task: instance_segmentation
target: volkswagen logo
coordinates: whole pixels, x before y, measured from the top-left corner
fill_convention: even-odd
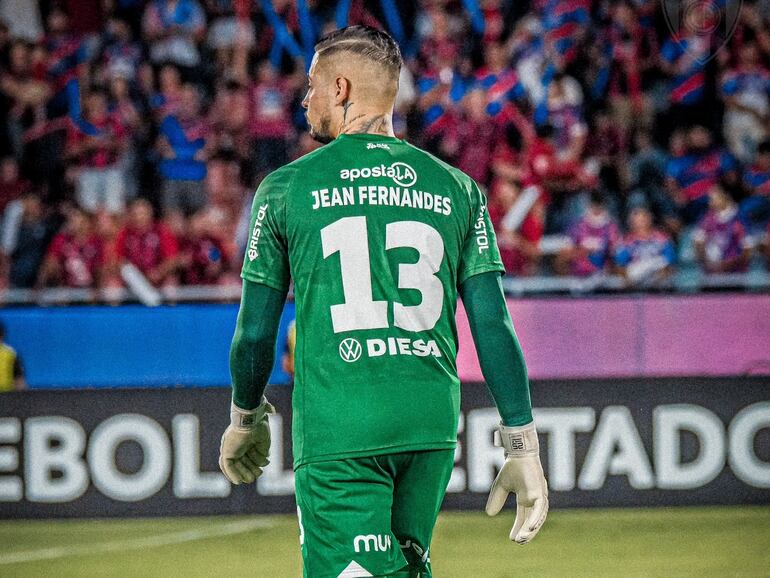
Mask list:
[[[346,362],[351,363],[356,361],[361,357],[362,351],[362,347],[359,341],[353,338],[346,338],[339,344],[339,353],[341,358]]]

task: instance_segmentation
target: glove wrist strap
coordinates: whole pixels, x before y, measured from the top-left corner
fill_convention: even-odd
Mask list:
[[[236,406],[234,402],[231,402],[231,425],[235,428],[243,430],[251,430],[268,414],[275,413],[275,409],[267,400],[264,395],[259,406],[251,410],[245,410]]]
[[[508,427],[501,423],[495,433],[495,445],[504,448],[506,457],[521,457],[535,455],[539,455],[539,442],[534,422],[521,426]]]

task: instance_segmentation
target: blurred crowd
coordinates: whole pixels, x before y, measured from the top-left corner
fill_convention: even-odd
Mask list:
[[[683,2],[681,15],[665,14],[658,0],[424,0],[419,2],[343,0],[0,0],[0,284],[16,288],[122,286],[124,265],[131,264],[156,286],[237,284],[253,192],[265,174],[318,146],[308,136],[301,105],[313,43],[323,34],[345,24],[366,24],[388,29],[400,42],[405,58],[394,122],[396,133],[461,168],[485,188],[507,271],[515,276],[621,274],[632,284],[667,277],[684,255],[708,273],[746,272],[753,257],[765,264],[770,205],[770,1],[744,2],[739,12],[728,2]]]

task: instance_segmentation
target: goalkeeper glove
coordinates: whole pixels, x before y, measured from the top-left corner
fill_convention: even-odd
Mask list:
[[[486,507],[486,514],[493,516],[500,512],[510,492],[516,493],[517,508],[515,522],[509,536],[511,540],[521,544],[529,542],[538,532],[545,520],[548,510],[548,490],[539,455],[539,444],[534,422],[526,425],[515,427],[507,427],[501,424],[495,434],[495,445],[504,448],[506,459],[492,486]]]
[[[231,422],[223,434],[220,446],[219,466],[224,475],[234,484],[251,483],[261,475],[263,469],[269,462],[268,458],[270,445],[270,432],[267,415],[275,412],[274,407],[263,397],[262,402],[258,407],[252,410],[244,410],[231,403]]]

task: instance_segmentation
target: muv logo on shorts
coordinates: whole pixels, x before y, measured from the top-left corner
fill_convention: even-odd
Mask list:
[[[376,552],[384,552],[390,549],[392,545],[392,543],[390,535],[378,535],[370,534],[368,535],[359,535],[354,538],[354,549],[356,553],[360,553],[362,547],[366,553],[372,550]]]
[[[345,169],[340,169],[340,179],[352,182],[360,178],[375,178],[382,177],[391,178],[398,185],[404,187],[409,187],[415,184],[417,179],[416,171],[409,165],[403,162],[395,162],[388,166],[383,164],[378,166],[361,168]]]
[[[346,338],[339,344],[339,353],[341,358],[346,362],[351,363],[356,361],[362,356],[362,347],[359,341],[354,338]]]

